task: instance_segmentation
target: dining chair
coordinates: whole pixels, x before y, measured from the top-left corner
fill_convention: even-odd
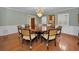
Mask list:
[[[30,49],[32,49],[32,41],[34,40],[35,36],[33,33],[32,35],[30,29],[21,29],[21,33],[22,43],[23,45],[23,40],[25,40],[30,43],[29,46],[30,44]]]
[[[55,29],[49,29],[46,34],[43,35],[43,36],[46,41],[46,45],[48,48],[48,43],[53,40],[55,41],[55,45],[56,47],[56,42],[57,30]]]
[[[42,26],[42,31],[46,31],[47,29],[47,24],[42,24],[41,28]]]
[[[21,30],[22,26],[20,25],[17,26],[18,32],[18,36],[21,41]]]
[[[19,35],[18,36],[20,40],[21,33],[21,29],[25,28],[26,25],[17,25],[18,33]]]
[[[59,26],[55,29],[57,29],[57,36],[60,36],[62,28],[62,26]]]
[[[47,24],[41,24],[41,28],[40,29],[42,33],[40,39],[41,37],[41,43],[42,41],[42,36],[47,33]]]
[[[25,28],[28,28],[26,29],[30,28],[29,24],[25,24]]]

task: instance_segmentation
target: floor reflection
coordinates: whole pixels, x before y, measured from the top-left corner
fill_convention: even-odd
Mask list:
[[[65,51],[66,50],[67,50],[66,44],[59,43],[59,45],[60,49]]]

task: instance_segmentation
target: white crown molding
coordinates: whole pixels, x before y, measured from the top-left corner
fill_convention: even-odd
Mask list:
[[[67,7],[66,9],[54,10],[53,9],[49,11],[46,13],[44,14],[52,13],[50,12],[55,13],[56,13],[68,10],[70,10],[78,8],[79,7]],[[26,11],[21,10],[23,11],[20,10],[8,7],[6,7],[4,8],[10,9],[16,11],[23,12],[21,13],[33,14],[34,16],[34,13],[28,13],[31,11],[24,12]],[[47,7],[43,8],[46,9],[46,8]],[[19,6],[18,8],[20,8]],[[48,6],[47,8],[49,8]],[[51,8],[53,8],[52,6]],[[59,8],[58,6],[57,8]],[[31,8],[31,7],[30,6],[30,8]],[[33,7],[32,6],[32,8],[33,8]],[[35,10],[35,7],[34,8]],[[63,7],[62,6],[62,8],[63,8]]]
[[[56,11],[56,14],[58,12],[67,11],[65,10],[70,10],[78,8],[79,7],[72,7],[74,8],[69,8],[61,10],[63,9],[59,10],[61,11]]]
[[[4,7],[4,8],[15,11],[26,14],[24,11],[20,11],[17,9],[12,8],[8,7]]]

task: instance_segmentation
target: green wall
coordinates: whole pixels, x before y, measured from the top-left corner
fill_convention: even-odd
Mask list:
[[[4,25],[6,22],[5,23],[6,19],[6,9],[1,7],[0,10],[0,26]]]
[[[15,25],[22,24],[26,24],[26,21],[27,17],[26,19],[27,15],[25,13],[21,13],[21,12],[9,9],[5,8],[2,8],[1,6],[0,11],[0,26],[9,25]]]
[[[0,26],[9,25],[13,25],[22,24],[26,24],[27,22],[26,23],[27,19],[27,14],[17,11],[14,10],[1,7],[0,8]],[[78,26],[79,24],[78,20],[79,8],[74,8],[76,9],[65,10],[59,11],[61,12],[54,13],[54,14],[51,12],[53,16],[55,13],[56,16],[56,25],[57,23],[57,19],[58,21],[57,16],[58,14],[67,13],[69,13],[69,25],[72,26]],[[40,18],[36,16],[37,18],[36,17],[37,22],[38,23],[36,24],[41,23],[41,19]],[[49,15],[44,15],[47,16]]]
[[[60,12],[54,14],[56,15],[56,20],[59,20],[57,19],[58,15],[57,17],[58,14],[68,13],[69,15],[69,25],[72,26],[79,26],[78,20],[78,16],[79,12],[78,13],[78,8],[73,8],[75,9],[64,10]]]

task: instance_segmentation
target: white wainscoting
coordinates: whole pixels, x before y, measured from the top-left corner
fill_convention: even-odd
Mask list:
[[[11,25],[7,26],[0,26],[0,36],[11,34],[16,33],[18,32],[17,27],[16,25]]]
[[[79,30],[79,26],[64,26],[66,25],[62,26],[62,33],[64,33],[72,35],[78,36]],[[57,25],[54,27],[57,28],[59,26]]]
[[[62,32],[65,33],[73,35],[78,36],[79,28],[79,26],[62,26]]]
[[[17,27],[16,25],[10,25],[8,26],[0,26],[0,36],[2,36],[10,34],[17,33],[18,32]],[[72,35],[78,36],[79,28],[79,26],[62,26],[62,33],[66,33]]]

